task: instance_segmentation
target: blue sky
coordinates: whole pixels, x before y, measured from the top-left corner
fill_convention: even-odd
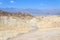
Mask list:
[[[56,8],[60,8],[60,0],[0,0],[0,8],[5,8],[9,7],[7,8],[12,7],[17,8],[21,8],[28,9],[26,8],[37,9],[47,9]]]

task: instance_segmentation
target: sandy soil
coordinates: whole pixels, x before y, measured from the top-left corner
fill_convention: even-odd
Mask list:
[[[4,17],[0,17],[0,40],[60,40],[60,16],[38,16],[31,19],[24,19],[24,20],[19,18],[15,18],[9,17],[9,18],[6,16],[2,16]]]

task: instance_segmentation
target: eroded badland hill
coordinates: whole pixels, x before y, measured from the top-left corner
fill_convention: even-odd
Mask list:
[[[23,13],[23,14],[19,12],[12,13],[0,11],[0,40],[7,40],[11,38],[11,40],[12,40],[12,38],[16,37],[17,39],[15,40],[19,40],[18,39],[16,36],[20,34],[22,35],[23,34],[26,36],[24,33],[35,32],[36,31],[37,32],[41,32],[39,33],[43,32],[54,29],[55,31],[55,29],[59,29],[60,31],[60,16],[56,15],[52,15],[51,17],[51,15],[47,16],[33,16],[29,14]],[[26,40],[30,40],[32,39],[28,39]],[[32,33],[32,35],[33,35],[33,34]],[[21,40],[21,39],[20,38],[20,40]],[[23,38],[23,40],[24,40],[24,39]],[[35,40],[36,40],[36,39],[35,38]]]

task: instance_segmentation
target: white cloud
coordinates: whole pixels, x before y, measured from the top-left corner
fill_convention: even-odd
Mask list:
[[[0,5],[4,3],[0,2]]]
[[[13,2],[15,1],[11,0],[10,3],[15,3]]]

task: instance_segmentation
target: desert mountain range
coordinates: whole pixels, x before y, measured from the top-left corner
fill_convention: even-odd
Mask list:
[[[28,8],[30,9],[25,9],[19,8],[21,9],[15,8],[0,8],[0,10],[1,10],[9,12],[21,12],[28,13],[35,16],[38,15],[60,15],[60,9],[34,9]]]

